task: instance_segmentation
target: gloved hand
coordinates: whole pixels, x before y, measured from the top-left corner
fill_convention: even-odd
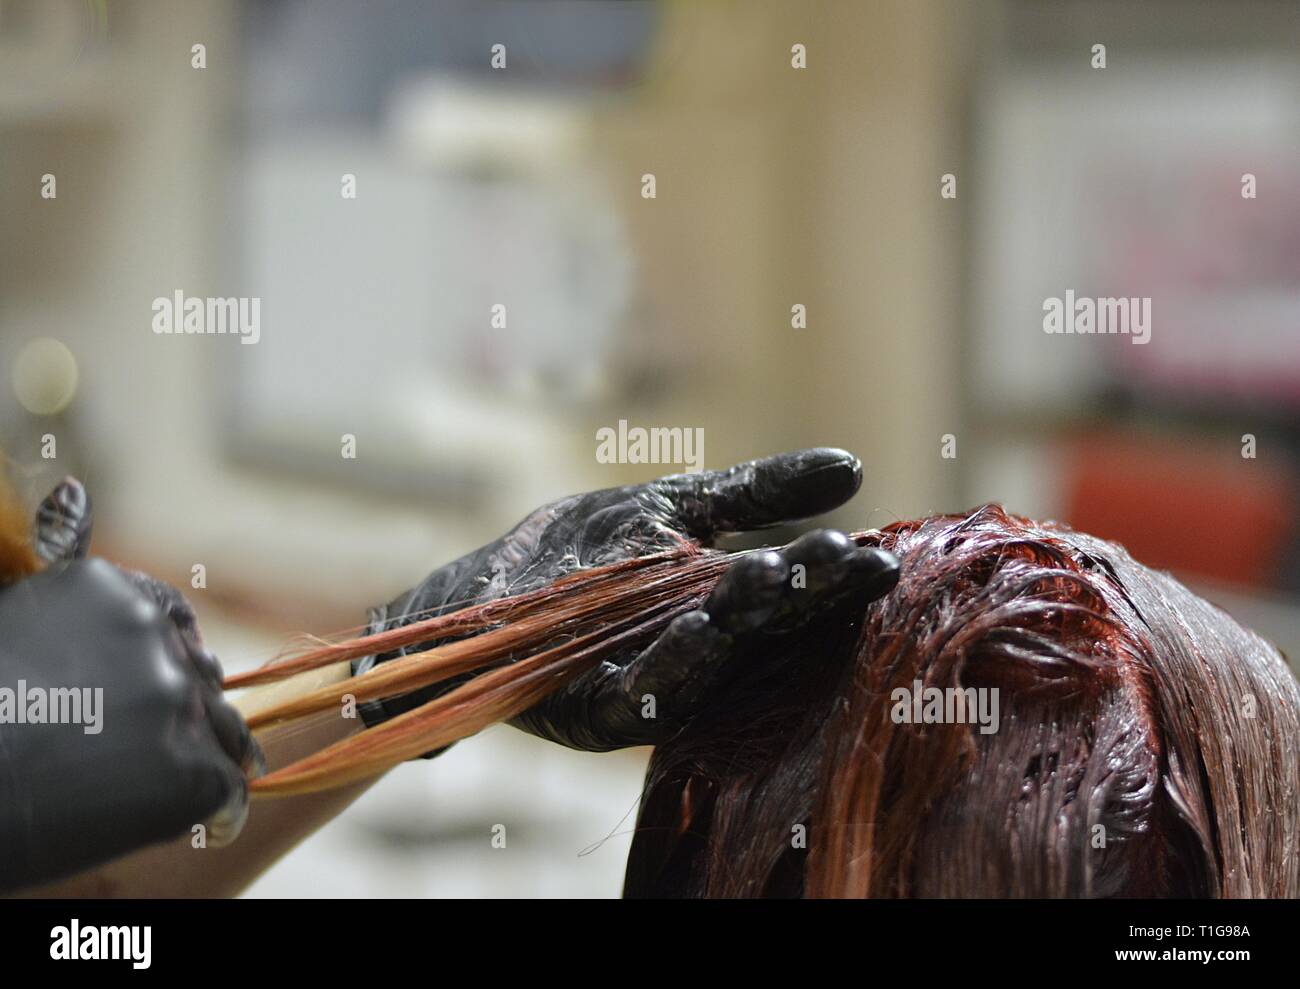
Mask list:
[[[670,476],[646,484],[599,491],[566,498],[536,510],[506,536],[434,572],[420,585],[370,613],[371,633],[548,584],[570,572],[674,547],[686,536],[707,543],[716,533],[752,530],[825,512],[847,501],[861,485],[861,462],[841,449],[814,449],[748,462],[724,471]],[[678,616],[648,648],[606,660],[513,721],[517,727],[573,748],[600,751],[641,744],[655,744],[679,730],[700,707],[710,691],[721,688],[735,668],[731,661],[749,636],[791,629],[832,599],[855,589],[872,601],[897,583],[898,560],[886,551],[856,547],[843,533],[818,529],[780,549],[743,556],[726,571],[702,609]],[[464,676],[408,695],[362,705],[362,717],[371,725],[404,712],[465,682]],[[426,643],[353,662],[355,674],[378,663],[438,644]],[[642,717],[644,694],[655,697],[656,718]],[[801,582],[791,579],[796,564],[805,568]]]
[[[47,569],[0,591],[0,687],[17,703],[0,710],[0,887],[10,889],[66,876],[141,847],[189,832],[193,826],[206,821],[208,843],[219,844],[234,839],[247,813],[247,790],[243,767],[259,765],[261,755],[240,715],[222,698],[220,665],[201,643],[190,607],[176,590],[145,575],[123,570],[101,559],[84,559],[90,535],[90,505],[79,483],[69,478],[43,504],[37,518],[37,552],[50,563]],[[66,710],[81,723],[17,723],[17,706],[30,715],[34,696],[44,696],[49,719],[56,696],[73,702]]]

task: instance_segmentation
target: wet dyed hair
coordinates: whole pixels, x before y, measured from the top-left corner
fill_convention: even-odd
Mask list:
[[[931,517],[853,536],[902,558],[898,587],[875,603],[847,598],[796,631],[750,642],[736,678],[652,757],[626,875],[627,896],[992,897],[1295,897],[1299,891],[1300,689],[1279,651],[1168,576],[1140,566],[1117,544],[985,507],[967,515]],[[301,670],[417,642],[444,642],[261,711],[249,724],[266,728],[336,707],[346,695],[363,700],[405,693],[474,669],[478,675],[421,706],[252,782],[255,797],[311,792],[362,779],[517,714],[609,655],[650,642],[677,615],[700,606],[735,556],[687,546],[572,574],[538,590],[316,648],[227,681],[233,687],[272,681]],[[999,719],[995,732],[961,718],[922,724],[901,718],[898,698],[918,690],[997,692]]]
[[[735,681],[652,757],[625,880],[628,896],[993,897],[1295,897],[1300,891],[1300,689],[1279,651],[1165,574],[1146,569],[1115,544],[985,507],[968,515],[930,517],[853,537],[897,553],[903,565],[898,587],[877,602],[846,599],[798,631],[753,642]],[[396,695],[475,669],[479,675],[435,700],[251,783],[255,796],[310,792],[358,780],[519,713],[608,655],[649,642],[677,615],[700,606],[733,557],[685,544],[681,548],[573,574],[536,591],[310,650],[227,682],[234,687],[281,679],[298,671],[413,642],[454,640],[263,710],[250,724],[271,726],[337,706],[344,693],[360,700]],[[1000,720],[992,734],[965,718],[924,724],[901,718],[897,696],[920,689],[996,691]],[[0,587],[37,569],[25,516],[0,479]]]
[[[654,751],[624,885],[626,896],[719,897],[1295,897],[1299,891],[1300,691],[1280,652],[1166,574],[1146,569],[1115,544],[985,507],[970,514],[903,522],[859,538],[902,557],[898,588],[877,603],[846,601],[799,633],[762,643],[745,660],[745,673],[683,732]],[[916,724],[896,721],[894,691],[926,687],[997,689],[1001,724],[989,735],[970,723]]]

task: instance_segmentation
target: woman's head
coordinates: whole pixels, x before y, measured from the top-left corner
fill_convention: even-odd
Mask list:
[[[1295,896],[1300,894],[1300,690],[1278,651],[1168,576],[1144,568],[1115,544],[985,507],[967,516],[942,516],[898,524],[867,538],[903,558],[898,588],[877,603],[844,602],[796,635],[764,645],[720,702],[653,757],[628,870],[627,895],[993,896]]]

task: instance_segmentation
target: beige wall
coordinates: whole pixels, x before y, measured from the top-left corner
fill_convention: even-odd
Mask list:
[[[955,478],[938,454],[940,434],[959,431],[955,359],[960,214],[937,195],[940,174],[961,169],[957,113],[963,67],[953,56],[967,26],[961,5],[921,2],[798,4],[748,1],[672,4],[662,58],[630,98],[614,97],[596,109],[590,152],[625,196],[621,204],[636,250],[642,296],[637,345],[669,363],[665,390],[635,405],[612,403],[574,431],[574,444],[589,445],[594,428],[621,416],[651,424],[704,426],[709,466],[803,445],[836,444],[857,451],[868,464],[864,494],[838,521],[855,527],[954,506]],[[378,506],[365,496],[237,471],[219,457],[217,424],[220,400],[208,346],[168,347],[141,331],[141,302],[180,286],[193,295],[222,290],[229,96],[240,72],[230,4],[115,5],[129,29],[129,46],[104,69],[92,67],[64,107],[6,120],[8,174],[28,175],[40,160],[61,174],[58,204],[8,194],[3,245],[5,299],[0,347],[41,331],[68,338],[88,371],[79,413],[102,476],[93,478],[117,547],[175,581],[197,560],[268,594],[293,586],[347,608],[362,588],[388,591],[501,531],[546,490],[560,491],[647,478],[655,469],[635,466],[536,480],[537,463],[520,468],[528,477],[467,516],[416,503]],[[208,45],[208,70],[190,70],[188,47],[199,39]],[[809,68],[790,69],[790,45],[807,44]],[[790,329],[790,305],[808,306],[808,329]],[[643,172],[657,174],[658,199],[638,195]]]
[[[628,213],[643,249],[645,281],[683,356],[680,393],[665,396],[654,414],[708,425],[709,461],[716,464],[785,447],[827,443],[851,448],[868,462],[868,481],[853,516],[878,507],[890,518],[953,505],[956,478],[938,452],[941,433],[960,432],[956,365],[960,235],[958,204],[939,199],[939,177],[962,169],[958,116],[963,64],[952,56],[968,20],[961,5],[926,3],[823,4],[811,21],[802,13],[808,5],[758,3],[678,4],[663,46],[669,62],[635,109],[613,108],[599,133],[618,169],[634,178],[655,172],[659,199],[641,202],[634,180],[628,182]],[[798,301],[808,306],[808,329],[790,329],[790,306]],[[808,47],[808,69],[790,69],[790,46],[798,41]]]

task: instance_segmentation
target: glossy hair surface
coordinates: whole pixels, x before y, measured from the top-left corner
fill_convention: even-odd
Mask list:
[[[807,630],[766,644],[749,657],[745,677],[652,758],[626,878],[627,896],[972,897],[1295,897],[1299,891],[1300,689],[1279,651],[1168,576],[1140,566],[1118,545],[987,506],[968,514],[900,523],[865,537],[903,559],[900,585],[878,603],[846,602]],[[899,719],[898,695],[927,688],[997,691],[1000,719],[992,733],[971,722],[913,723]]]

